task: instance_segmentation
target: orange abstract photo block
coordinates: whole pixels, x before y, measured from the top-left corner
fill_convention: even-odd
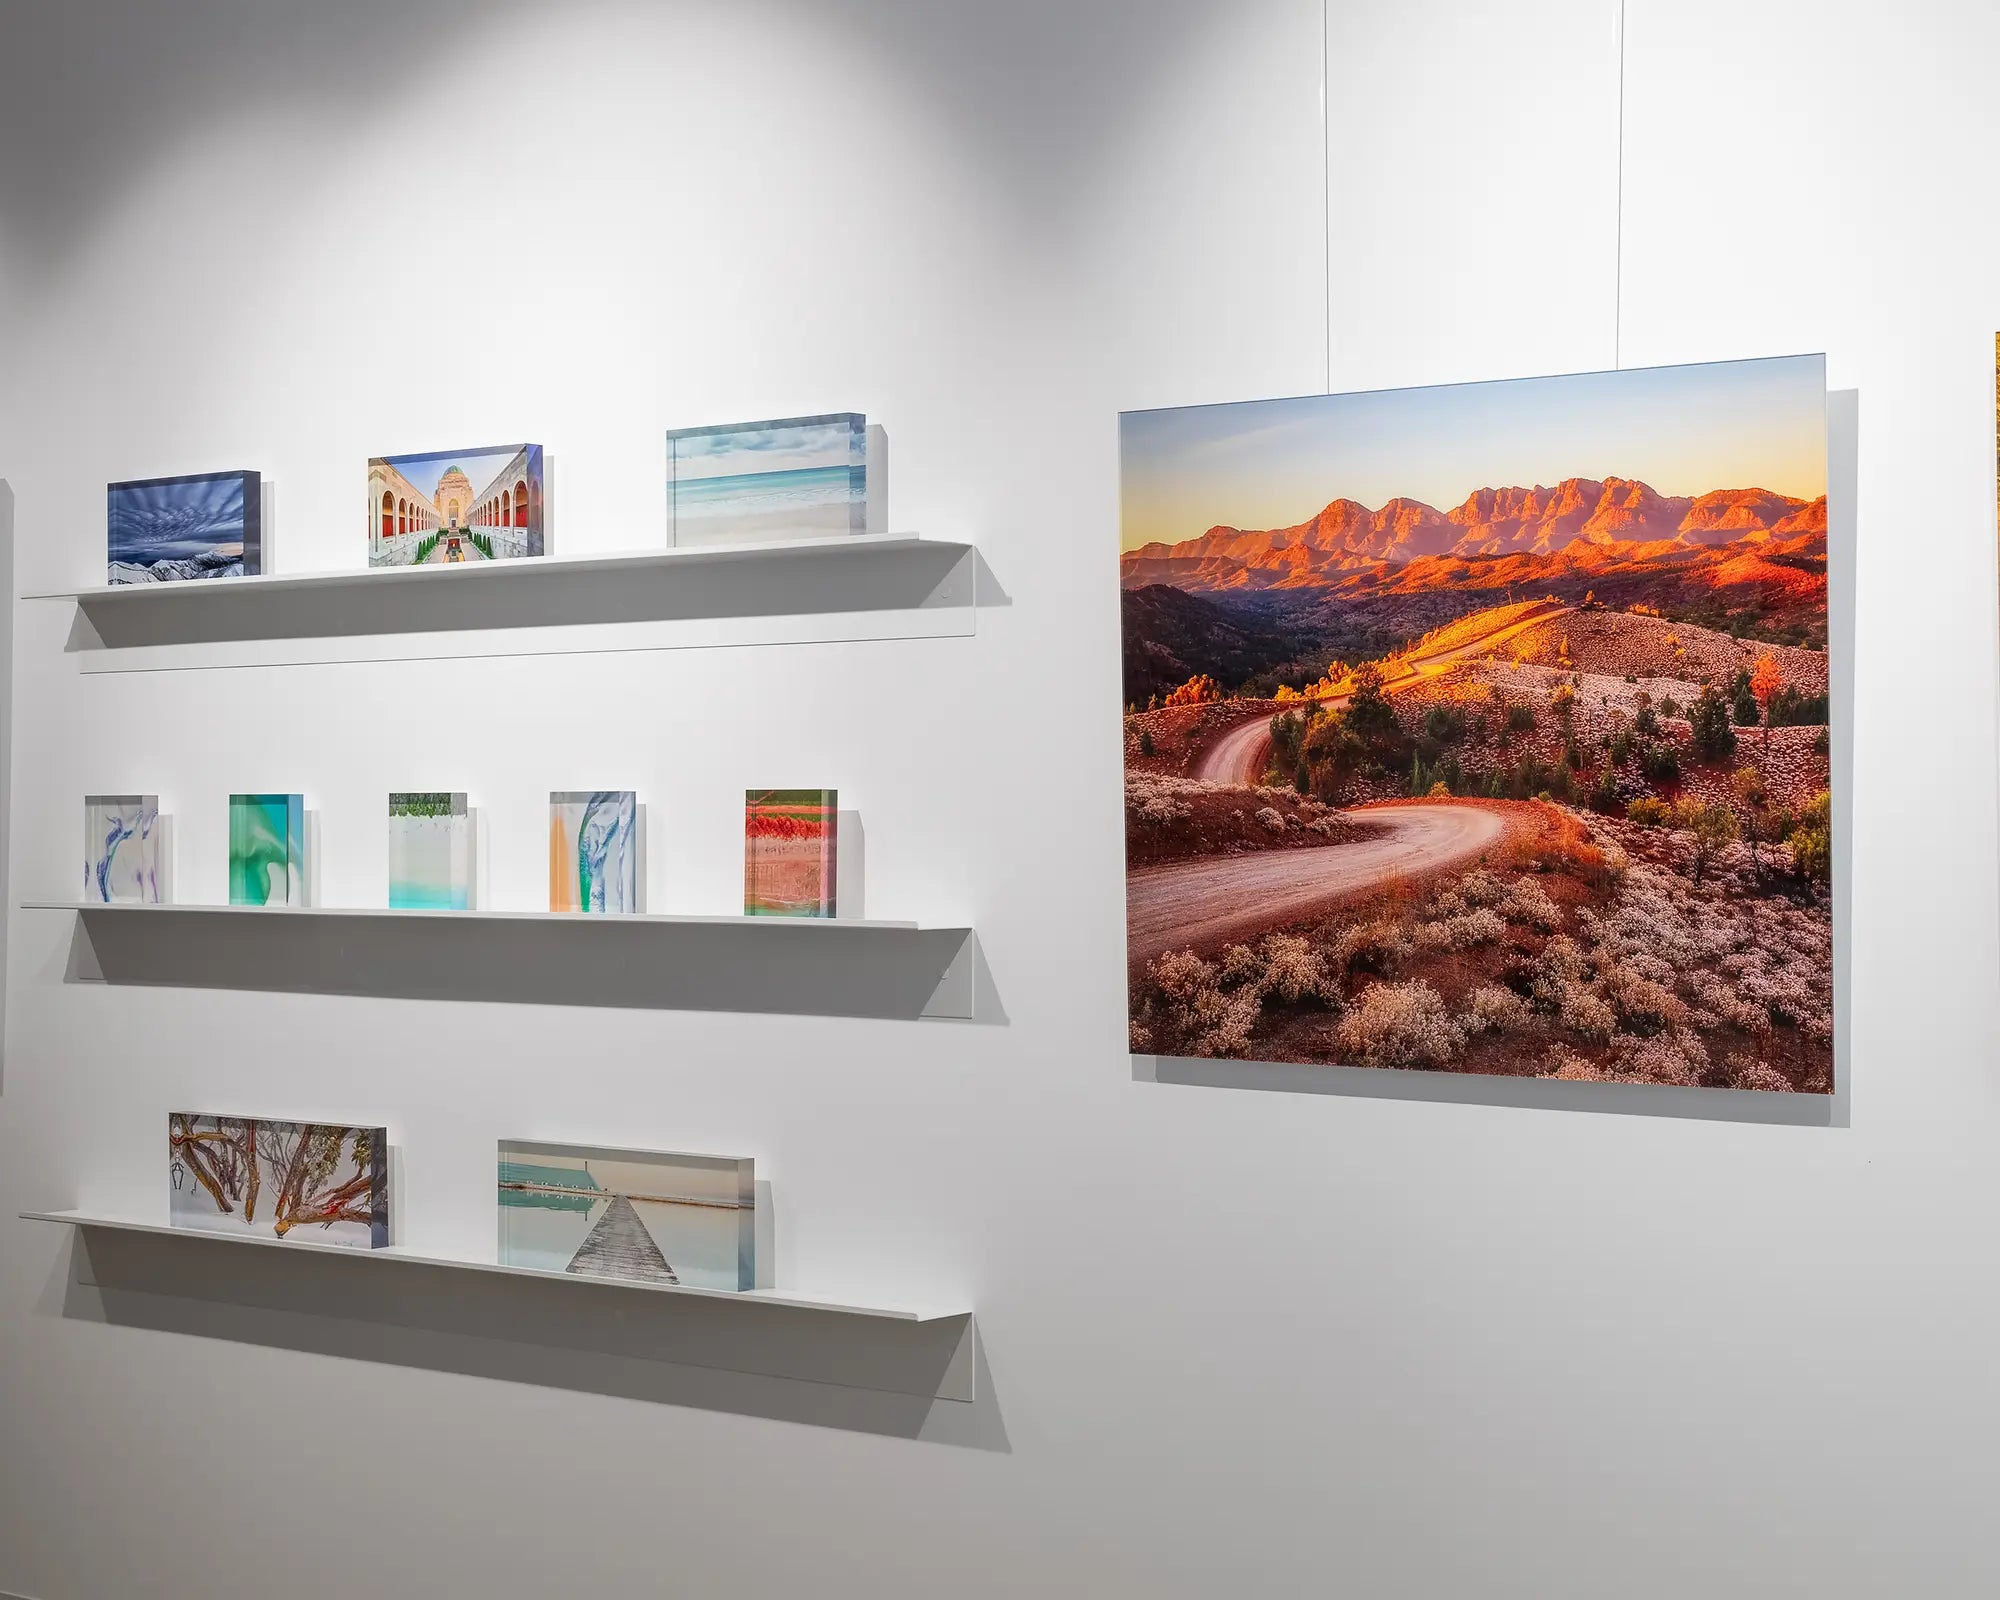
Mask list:
[[[751,916],[834,917],[836,913],[838,802],[835,790],[782,789],[747,791],[745,815],[744,915]]]

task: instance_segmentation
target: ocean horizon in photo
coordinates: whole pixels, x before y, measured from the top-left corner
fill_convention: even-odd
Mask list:
[[[676,541],[742,538],[791,530],[806,535],[855,531],[866,516],[866,468],[841,465],[677,479],[670,486],[671,517]]]

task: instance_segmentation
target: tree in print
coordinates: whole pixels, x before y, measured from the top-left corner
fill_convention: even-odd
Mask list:
[[[194,1182],[208,1192],[224,1215],[234,1214],[240,1206],[247,1222],[255,1222],[255,1209],[260,1187],[254,1139],[256,1123],[232,1119],[215,1119],[213,1128],[201,1128],[203,1118],[177,1113],[169,1117],[170,1157],[185,1166]]]
[[[295,1227],[351,1222],[367,1226],[370,1222],[372,1139],[367,1130],[324,1125],[265,1122],[257,1124],[257,1156],[279,1184],[275,1208],[275,1230],[281,1238]]]
[[[256,1224],[267,1186],[273,1191],[267,1203],[274,1232],[282,1238],[295,1228],[350,1223],[371,1226],[375,1167],[380,1157],[371,1130],[335,1126],[174,1114],[169,1121],[170,1158],[184,1167],[194,1183],[207,1192],[223,1215],[241,1214],[245,1223]]]

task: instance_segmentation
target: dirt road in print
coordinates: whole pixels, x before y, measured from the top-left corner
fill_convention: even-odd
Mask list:
[[[1128,876],[1128,962],[1140,966],[1170,949],[1211,950],[1227,941],[1307,918],[1398,878],[1410,878],[1466,864],[1497,843],[1508,829],[1505,817],[1471,802],[1355,808],[1347,816],[1377,831],[1377,837],[1312,849],[1193,860],[1135,869]]]
[[[1562,616],[1569,608],[1551,600],[1511,614],[1488,629],[1424,655],[1412,656],[1399,663],[1399,675],[1384,682],[1383,693],[1401,693],[1458,662],[1496,651],[1534,626]],[[1224,732],[1196,759],[1192,775],[1210,782],[1251,785],[1260,779],[1270,763],[1270,715],[1259,715]],[[1329,709],[1344,709],[1350,698],[1345,695],[1325,696],[1322,702]]]

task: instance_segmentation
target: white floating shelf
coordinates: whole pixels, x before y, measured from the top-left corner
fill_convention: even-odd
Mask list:
[[[454,566],[343,570],[95,587],[25,594],[23,600],[68,602],[77,608],[65,649],[86,673],[176,670],[330,662],[550,654],[964,636],[975,632],[979,567],[972,544],[881,533],[708,547],[672,547],[601,556],[525,558]]]
[[[90,914],[139,915],[186,914],[300,918],[433,919],[454,923],[495,922],[526,922],[745,928],[810,928],[828,931],[937,932],[971,932],[922,925],[913,921],[777,916],[714,916],[630,913],[525,912],[347,907],[253,906],[206,903],[159,903],[22,900],[21,910],[64,911]]]
[[[211,1232],[76,1210],[20,1212],[24,1220],[249,1247],[311,1253],[376,1262],[393,1262],[621,1291],[671,1296],[770,1308],[829,1313],[903,1323],[925,1323],[971,1318],[971,1310],[963,1307],[878,1306],[817,1297],[782,1294],[767,1290],[733,1291],[548,1272],[491,1262],[423,1254],[398,1245],[366,1250],[309,1241]]]
[[[803,556],[834,559],[915,552],[970,551],[969,543],[886,533],[850,535],[726,545],[685,546],[581,557],[531,557],[487,562],[390,568],[358,568],[299,573],[262,573],[243,577],[95,586],[77,589],[23,593],[21,599],[123,604],[164,602],[193,596],[246,598],[279,592],[318,591],[355,586],[416,585],[498,581],[536,583],[557,576],[611,574],[629,576],[656,569],[673,570],[702,565],[784,562]]]

